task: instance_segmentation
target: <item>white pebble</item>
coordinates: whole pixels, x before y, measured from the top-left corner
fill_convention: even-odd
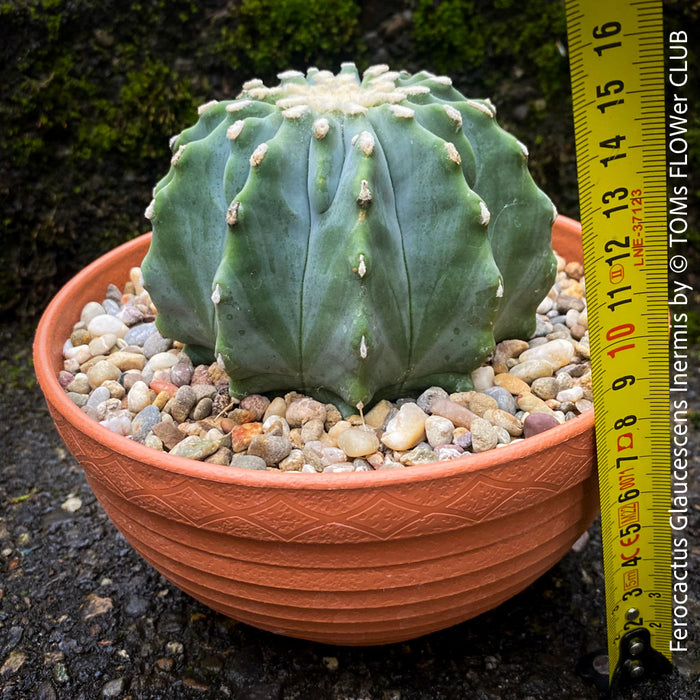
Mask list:
[[[575,309],[570,309],[566,312],[565,321],[566,325],[569,329],[573,329],[577,325],[580,316],[580,312]]]
[[[92,357],[88,344],[73,346],[69,339],[63,344],[63,357],[67,360],[75,360],[78,364],[82,364]]]
[[[574,356],[574,345],[568,340],[561,338],[544,343],[523,352],[519,357],[520,362],[523,363],[529,360],[544,360],[550,363],[555,370],[570,363]]]
[[[554,303],[552,299],[547,295],[536,309],[536,313],[544,315],[548,313],[553,307]]]
[[[584,393],[582,386],[573,386],[573,387],[560,391],[556,396],[556,400],[561,403],[566,402],[575,402],[582,398]]]
[[[128,411],[113,415],[100,422],[101,425],[118,434],[125,436],[131,434],[131,418]]]
[[[117,344],[117,336],[113,333],[108,333],[103,335],[102,335],[95,338],[90,342],[88,346],[92,356],[105,355]]]
[[[288,437],[290,433],[290,427],[285,418],[279,415],[271,414],[264,420],[262,428],[265,434]]]
[[[179,358],[177,354],[166,352],[160,352],[152,356],[148,361],[145,367],[152,372],[160,370],[170,369],[177,364]]]
[[[440,445],[450,444],[452,442],[454,433],[454,425],[449,419],[436,415],[430,415],[425,422],[425,428],[427,440],[430,446],[434,448]]]
[[[128,393],[127,401],[128,409],[134,413],[138,413],[148,406],[151,402],[150,390],[147,384],[142,381],[136,381]]]
[[[72,513],[78,511],[82,506],[82,500],[77,496],[69,496],[61,505],[61,509],[68,512]]]
[[[108,334],[113,334],[121,338],[125,336],[129,329],[123,322],[114,316],[105,313],[95,316],[89,323],[87,329],[91,336],[96,337]]]
[[[323,472],[326,473],[342,473],[351,472],[355,471],[353,464],[348,462],[337,462],[324,467]]]
[[[105,360],[100,360],[90,367],[86,373],[91,387],[95,388],[98,387],[108,380],[118,380],[121,373],[119,369],[113,364]]]
[[[381,441],[388,447],[394,450],[409,450],[425,439],[425,422],[428,416],[416,403],[407,403],[402,405],[395,417],[391,419],[387,425],[386,431],[382,436]]]
[[[474,390],[478,392],[483,392],[494,385],[494,370],[492,366],[488,365],[487,366],[479,367],[470,374],[474,385]]]
[[[86,303],[81,312],[80,321],[87,325],[95,317],[99,315],[103,315],[105,311],[103,307],[100,303],[93,301]]]
[[[359,426],[346,429],[338,435],[337,439],[338,447],[349,457],[362,457],[376,452],[379,448],[380,443],[374,430],[370,429],[369,430]]]
[[[587,399],[582,398],[575,402],[576,409],[581,413],[589,410],[593,408],[593,402]]]

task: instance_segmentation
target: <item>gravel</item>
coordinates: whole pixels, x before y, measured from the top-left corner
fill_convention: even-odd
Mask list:
[[[307,699],[434,700],[471,697],[477,700],[597,699],[599,691],[576,672],[577,663],[586,655],[605,646],[605,621],[600,532],[598,523],[561,562],[522,593],[491,612],[447,630],[401,644],[364,648],[335,647],[276,636],[235,622],[209,610],[176,589],[136,555],[94,499],[82,472],[56,434],[39,390],[31,384],[21,363],[27,362],[31,330],[17,325],[0,326],[0,365],[4,370],[0,394],[2,462],[0,473],[0,696],[3,700],[50,699],[90,700],[111,697],[141,699],[235,698],[239,700]],[[695,696],[700,678],[700,621],[698,549],[700,545],[700,518],[696,507],[686,534],[691,542],[690,651],[677,657],[677,670],[654,685],[643,684],[620,695],[623,700],[688,700]],[[691,487],[696,505],[700,488],[696,434]],[[697,409],[698,376],[691,404]]]

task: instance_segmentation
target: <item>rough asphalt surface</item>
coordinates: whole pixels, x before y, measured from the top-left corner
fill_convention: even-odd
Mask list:
[[[505,700],[598,699],[598,689],[576,672],[580,659],[605,646],[604,583],[599,525],[592,526],[589,539],[525,591],[493,611],[456,627],[405,643],[373,648],[334,647],[276,636],[224,618],[181,593],[140,559],[115,529],[88,488],[83,473],[57,436],[38,387],[29,385],[29,329],[0,325],[0,659],[0,697],[4,700],[45,700],[233,698],[243,700],[440,700],[444,699]],[[697,431],[693,433],[691,522],[685,534],[690,541],[691,594],[688,603],[690,631],[689,652],[677,655],[675,671],[653,683],[647,681],[618,695],[625,700],[689,700],[700,696],[700,454]],[[700,380],[695,372],[692,406],[697,412]]]

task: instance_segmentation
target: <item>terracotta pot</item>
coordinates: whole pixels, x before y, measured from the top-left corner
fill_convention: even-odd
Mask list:
[[[90,486],[111,519],[136,550],[163,575],[194,598],[232,618],[276,633],[334,644],[367,645],[406,640],[459,623],[494,607],[522,590],[561,559],[599,511],[594,452],[593,411],[539,435],[504,448],[436,464],[370,473],[328,474],[270,473],[205,464],[157,452],[106,430],[79,410],[66,396],[55,378],[62,365],[61,347],[84,303],[101,299],[109,282],[122,283],[130,267],[140,264],[151,239],[146,234],[115,249],[82,271],[59,292],[40,321],[34,347],[35,369],[60,435],[85,471]],[[555,246],[566,258],[581,260],[580,225],[560,216],[553,234]]]

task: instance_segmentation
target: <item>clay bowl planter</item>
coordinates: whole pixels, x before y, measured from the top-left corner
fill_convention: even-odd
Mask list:
[[[84,303],[103,298],[108,282],[122,283],[132,266],[140,264],[151,239],[146,234],[115,249],[82,271],[58,293],[39,322],[33,355],[38,379],[62,439],[82,466],[93,491],[111,519],[139,554],[174,584],[208,606],[235,619],[276,633],[333,644],[364,645],[402,641],[451,626],[488,610],[517,594],[561,559],[599,512],[594,453],[593,411],[539,435],[497,450],[448,461],[398,470],[337,474],[270,473],[212,465],[160,453],[108,431],[79,410],[65,395],[56,378],[62,366],[61,347]],[[569,260],[581,260],[580,225],[560,216],[553,235],[556,249]]]

